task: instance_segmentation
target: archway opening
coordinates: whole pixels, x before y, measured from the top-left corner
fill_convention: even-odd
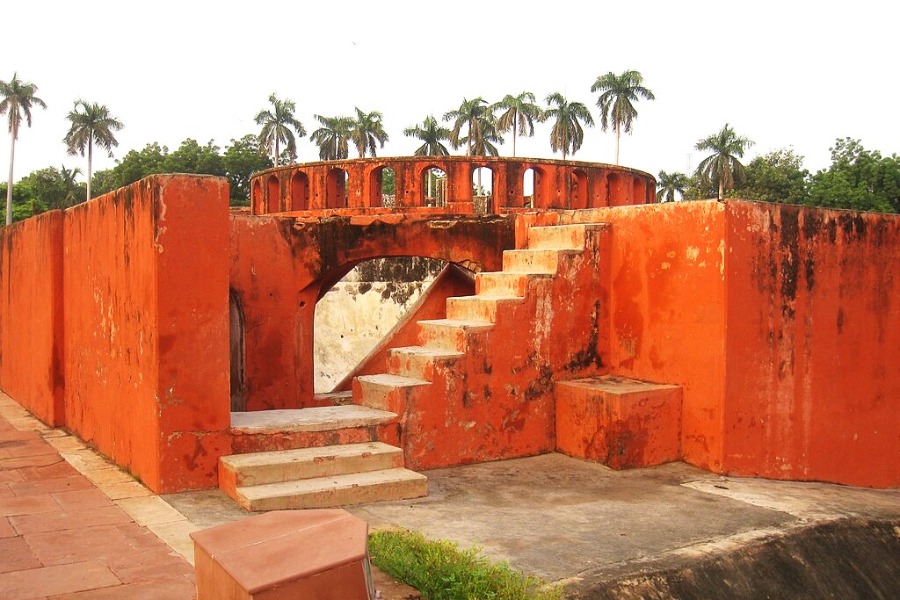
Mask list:
[[[235,412],[242,412],[246,410],[245,359],[245,324],[243,311],[239,297],[235,290],[229,290],[229,331],[230,353],[230,411]]]
[[[379,351],[386,357],[388,342],[390,346],[415,344],[418,328],[412,317],[427,302],[441,309],[446,300],[437,298],[425,300],[429,290],[447,263],[440,260],[421,257],[394,257],[369,260],[360,263],[321,297],[316,306],[314,326],[314,376],[316,393],[335,391],[348,387],[350,374],[367,374],[357,370],[368,364],[377,365]],[[374,372],[384,372],[374,367]],[[439,318],[431,315],[423,318]]]
[[[267,199],[266,212],[271,213],[276,213],[281,212],[280,201],[280,193],[281,191],[278,179],[274,174],[267,178]]]
[[[534,208],[535,185],[536,171],[532,166],[523,172],[522,192],[523,190],[523,207],[528,208]]]
[[[447,175],[443,170],[435,166],[430,166],[422,171],[422,188],[424,195],[422,205],[429,207],[446,207]]]
[[[291,177],[290,194],[291,202],[290,209],[294,211],[309,209],[309,181],[308,177],[305,173],[298,171]]]
[[[254,214],[261,214],[265,212],[261,185],[258,180],[254,181],[254,182],[251,194],[252,200],[252,207]]]
[[[574,169],[571,174],[570,196],[569,203],[570,208],[575,209],[583,209],[588,207],[588,178],[586,172],[579,169]]]
[[[493,212],[493,178],[494,172],[490,167],[484,166],[477,166],[473,171],[473,194],[474,210],[475,214],[488,214]]]
[[[396,181],[396,173],[394,169],[390,167],[385,166],[372,170],[370,174],[369,189],[369,206],[375,207],[380,206],[392,208],[395,207]]]
[[[348,174],[345,170],[336,167],[329,169],[326,180],[326,208],[343,208],[347,206],[347,192]]]

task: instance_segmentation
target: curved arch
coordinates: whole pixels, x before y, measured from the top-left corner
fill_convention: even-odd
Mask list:
[[[251,195],[251,209],[254,214],[263,214],[265,211],[265,207],[263,202],[262,187],[259,179],[253,180]]]
[[[589,207],[589,199],[588,176],[584,170],[578,169],[572,169],[570,176],[571,182],[570,201],[569,205],[571,209],[583,209]]]
[[[338,167],[333,167],[328,170],[326,181],[325,208],[343,208],[347,206],[347,182],[349,174],[346,170]]]
[[[309,207],[309,177],[302,171],[296,171],[290,181],[290,210],[294,211],[307,210]]]
[[[271,213],[281,212],[280,200],[281,188],[278,178],[273,174],[268,177],[267,182],[266,212]]]

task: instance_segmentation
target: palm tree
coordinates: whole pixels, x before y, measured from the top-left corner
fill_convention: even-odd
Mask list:
[[[319,146],[319,157],[323,160],[335,160],[346,159],[349,154],[349,142],[354,122],[351,118],[342,116],[332,117],[315,116],[322,126],[311,134],[311,140]]]
[[[258,137],[261,152],[267,152],[271,149],[273,156],[273,163],[277,168],[280,155],[280,146],[283,142],[291,160],[296,160],[297,154],[294,130],[301,139],[307,133],[301,122],[294,117],[296,106],[294,102],[288,99],[279,100],[273,92],[268,99],[273,108],[261,111],[255,117],[256,125],[263,125]]]
[[[741,183],[745,178],[744,167],[738,159],[743,157],[744,152],[754,143],[748,138],[736,135],[733,129],[727,123],[721,131],[697,142],[695,149],[703,151],[713,151],[710,155],[703,159],[698,165],[696,172],[701,181],[718,183],[718,199],[723,200],[726,189],[733,189],[736,183]]]
[[[9,172],[6,207],[6,225],[10,225],[12,221],[12,202],[14,163],[15,142],[18,136],[18,131],[24,114],[27,125],[31,127],[32,122],[31,109],[33,104],[46,109],[46,103],[35,95],[38,88],[33,84],[19,80],[15,72],[13,78],[8,82],[0,81],[0,115],[8,113],[9,130],[11,139]]]
[[[511,129],[513,133],[512,156],[516,157],[516,141],[517,135],[526,135],[530,137],[534,135],[534,122],[544,120],[544,111],[535,103],[535,96],[530,92],[522,92],[517,96],[507,95],[499,102],[493,105],[492,111],[502,111],[497,122],[498,129],[502,134]]]
[[[452,147],[456,150],[463,145],[467,146],[466,156],[498,156],[498,151],[492,142],[503,143],[502,139],[498,134],[496,121],[491,107],[481,96],[471,100],[464,99],[459,108],[445,113],[442,119],[446,122],[454,121],[449,137]],[[462,128],[466,127],[466,136],[462,135]]]
[[[433,115],[430,115],[424,119],[422,125],[417,125],[404,129],[404,136],[413,137],[423,142],[421,146],[415,150],[413,154],[417,156],[445,156],[449,155],[449,151],[442,141],[450,139],[451,131],[448,129],[440,126]]]
[[[355,106],[356,118],[352,123],[350,130],[350,135],[359,153],[359,158],[364,158],[367,152],[371,154],[372,158],[376,156],[376,141],[383,148],[385,142],[388,141],[388,135],[384,130],[382,122],[382,113],[375,111],[366,114]]]
[[[689,184],[688,176],[678,172],[668,173],[663,170],[660,170],[658,177],[656,198],[657,202],[675,202],[677,192],[683,199],[686,188]]]
[[[642,85],[643,77],[638,71],[630,70],[617,75],[611,72],[598,77],[591,88],[592,92],[602,91],[597,101],[597,105],[600,109],[601,125],[602,130],[606,132],[611,120],[615,133],[616,144],[615,153],[615,162],[619,165],[619,146],[621,132],[631,133],[632,123],[637,114],[633,103],[642,98],[650,100],[656,99],[653,93]]]
[[[82,173],[78,167],[72,169],[68,169],[63,165],[61,165],[60,172],[61,195],[59,205],[52,208],[65,208],[73,206],[79,202],[78,198],[80,190],[79,185],[76,181],[77,176]]]
[[[119,145],[113,133],[123,128],[122,122],[112,116],[106,106],[95,103],[90,103],[80,99],[75,101],[73,109],[66,117],[72,123],[63,141],[67,145],[68,153],[72,155],[79,154],[84,157],[86,148],[88,161],[86,192],[86,199],[91,200],[92,159],[94,143],[106,150],[112,158],[112,148]]]
[[[553,152],[562,151],[564,161],[570,150],[573,155],[581,147],[584,137],[584,133],[581,122],[588,126],[593,126],[594,122],[590,112],[584,104],[579,102],[568,102],[566,98],[559,93],[552,93],[547,96],[546,101],[549,107],[545,112],[547,120],[553,119],[554,121],[550,136],[551,148]]]

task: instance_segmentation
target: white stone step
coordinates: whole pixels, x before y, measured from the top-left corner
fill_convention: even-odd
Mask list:
[[[252,511],[321,508],[382,501],[415,498],[427,495],[427,476],[402,468],[381,470],[253,486],[237,487],[237,502],[244,508]]]
[[[389,373],[417,379],[430,380],[430,374],[436,366],[441,366],[450,364],[464,356],[464,353],[448,349],[432,347],[417,346],[392,348],[388,360],[388,369]]]
[[[329,404],[332,405],[346,405],[352,403],[352,392],[348,390],[346,391],[342,391],[322,393],[318,393],[314,395],[314,399],[319,403],[323,405]]]
[[[516,296],[504,296],[492,295],[490,296],[475,296],[453,297],[447,298],[447,318],[452,319],[495,323],[498,311],[501,307],[523,303],[523,298]]]
[[[468,347],[470,336],[488,332],[495,327],[492,323],[480,321],[445,319],[425,320],[418,322],[420,328],[419,341],[425,346],[454,350],[465,352]]]
[[[234,432],[247,434],[271,432],[310,432],[327,431],[384,424],[398,418],[395,413],[364,406],[345,405],[312,408],[271,410],[231,413],[231,428]]]
[[[503,272],[514,273],[556,274],[560,252],[572,252],[558,249],[519,249],[517,250],[504,250],[503,255]]]
[[[581,224],[557,226],[535,227],[529,228],[527,238],[527,248],[532,249],[557,249],[580,250],[584,248],[585,242],[586,226]]]
[[[418,390],[431,385],[429,381],[421,379],[383,373],[356,377],[354,381],[355,398],[358,403],[364,406],[387,411],[393,408],[397,409],[391,414],[405,410],[409,397]]]
[[[403,467],[403,454],[401,449],[381,442],[362,443],[242,454],[219,457],[220,478],[224,475],[232,483],[231,487],[250,486],[362,472]]]

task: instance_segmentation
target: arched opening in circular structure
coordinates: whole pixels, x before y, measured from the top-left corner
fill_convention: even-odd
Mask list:
[[[534,204],[535,188],[536,170],[534,167],[530,167],[524,171],[522,184],[523,202],[523,207],[528,208],[533,208]]]
[[[421,188],[424,194],[424,198],[419,205],[430,207],[443,207],[446,205],[447,175],[443,170],[433,165],[431,165],[422,170],[422,183]]]
[[[392,208],[395,207],[396,181],[396,173],[393,168],[386,166],[382,166],[371,171],[369,177],[369,206],[376,207],[380,206]]]
[[[229,310],[230,374],[230,411],[235,412],[246,411],[245,360],[245,321],[240,299],[236,291],[232,289],[229,293]]]
[[[281,191],[278,179],[275,175],[271,175],[267,180],[267,197],[266,212],[271,213],[281,212],[280,199],[280,193]]]
[[[251,194],[251,203],[253,214],[260,214],[265,213],[261,185],[258,179],[253,184]]]
[[[571,179],[569,205],[570,209],[583,209],[588,207],[588,177],[585,171],[578,169],[571,171]]]
[[[473,165],[473,196],[474,207],[475,214],[488,214],[493,212],[493,204],[494,172],[492,168],[485,165]]]
[[[326,199],[325,208],[343,208],[347,206],[347,196],[348,174],[344,169],[334,167],[329,170],[326,179]]]
[[[301,210],[307,210],[309,207],[309,178],[303,171],[298,171],[291,177],[290,188],[290,210],[296,211]]]

